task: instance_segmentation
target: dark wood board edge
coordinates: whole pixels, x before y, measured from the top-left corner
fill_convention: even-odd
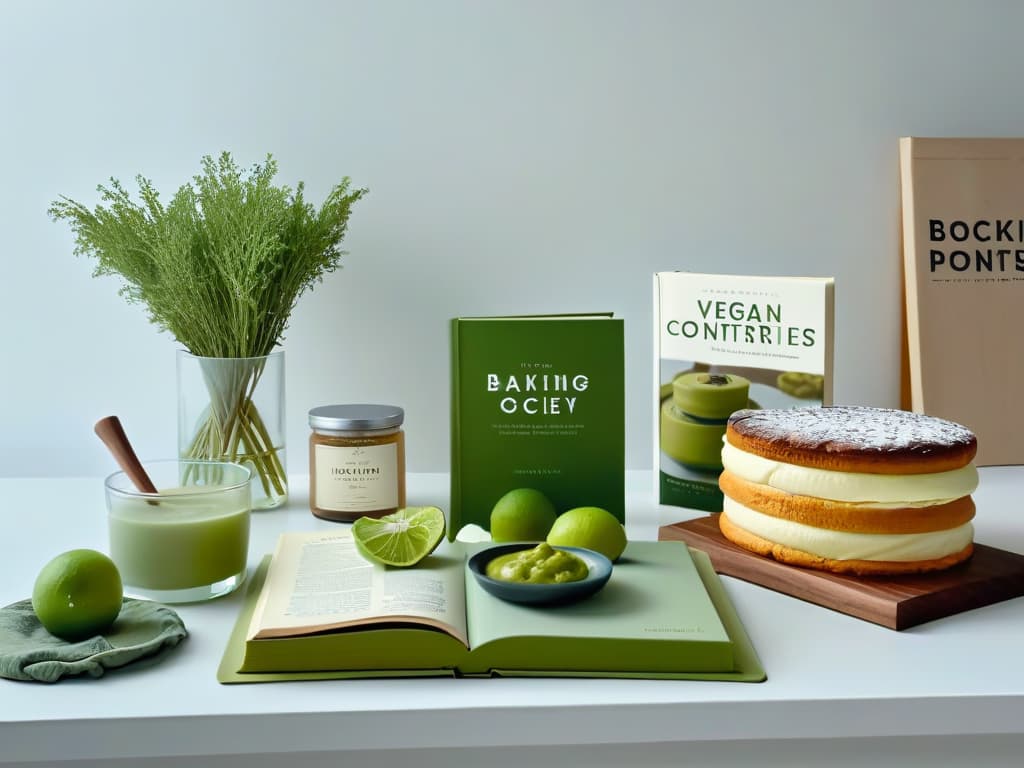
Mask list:
[[[909,628],[937,619],[1011,599],[1024,595],[1024,556],[983,545],[976,544],[974,554],[969,562],[950,570],[951,574],[962,573],[963,577],[955,592],[951,590],[941,590],[923,594],[901,602],[897,607],[897,629]],[[985,572],[980,574],[971,572],[980,570]]]
[[[920,576],[864,579],[791,566],[747,551],[733,544],[722,536],[717,526],[717,514],[660,527],[659,539],[684,540],[688,545],[706,552],[719,573],[741,579],[805,601],[896,630],[902,630],[964,611],[1024,595],[1024,556],[976,544],[974,557],[969,563],[939,574]]]

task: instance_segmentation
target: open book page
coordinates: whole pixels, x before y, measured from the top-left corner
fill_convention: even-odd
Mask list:
[[[357,550],[348,528],[334,532],[286,533],[281,535],[247,633],[247,639],[294,636],[363,625],[403,622],[426,625],[440,629],[467,644],[462,552],[441,549],[413,568],[398,569],[370,563]]]
[[[675,672],[730,670],[734,664],[732,642],[684,544],[677,542],[630,542],[622,557],[615,563],[609,584],[592,597],[570,605],[534,606],[506,603],[488,594],[474,581],[467,580],[467,608],[472,654],[464,672],[483,672],[490,669],[653,671]]]

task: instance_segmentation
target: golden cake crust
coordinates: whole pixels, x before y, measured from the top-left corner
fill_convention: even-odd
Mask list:
[[[764,485],[750,482],[726,470],[719,478],[719,485],[724,494],[745,507],[771,516],[818,528],[848,532],[882,534],[924,533],[955,528],[972,520],[975,515],[975,505],[971,497],[967,496],[942,504],[923,507],[879,508],[856,503],[836,501],[792,494]]]
[[[902,475],[931,473],[955,470],[970,463],[977,451],[976,437],[968,428],[950,421],[911,412],[863,406],[827,406],[814,408],[744,410],[735,412],[728,420],[726,440],[738,449],[772,460],[803,466],[836,471]]]
[[[740,547],[783,563],[841,574],[849,574],[861,576],[908,575],[944,570],[967,560],[973,552],[973,544],[969,544],[960,552],[941,558],[908,562],[855,560],[837,560],[822,557],[764,539],[737,525],[729,519],[726,513],[719,513],[719,526],[722,533],[727,539]]]

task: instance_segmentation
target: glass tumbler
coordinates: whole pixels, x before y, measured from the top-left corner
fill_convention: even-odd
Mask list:
[[[143,467],[160,493],[152,494],[139,491],[124,472],[116,472],[105,479],[110,554],[121,574],[126,594],[166,603],[182,603],[202,601],[230,593],[245,580],[250,524],[250,469],[234,463],[175,459],[143,462]]]

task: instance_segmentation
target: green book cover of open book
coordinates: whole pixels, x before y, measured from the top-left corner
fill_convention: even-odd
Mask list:
[[[274,557],[265,559],[254,576],[218,672],[221,683],[355,677],[444,676],[572,676],[714,679],[759,682],[766,675],[708,559],[679,542],[632,542],[615,566],[609,583],[593,597],[571,605],[540,607],[511,604],[485,593],[465,566],[466,556],[481,545],[446,544],[414,569],[392,569],[366,562],[357,551],[348,531],[282,534]]]
[[[466,524],[476,524],[488,530],[493,506],[507,491],[527,486],[543,492],[560,512],[579,506],[600,506],[625,521],[624,323],[608,314],[595,314],[454,318],[451,323],[451,478],[449,540]]]

